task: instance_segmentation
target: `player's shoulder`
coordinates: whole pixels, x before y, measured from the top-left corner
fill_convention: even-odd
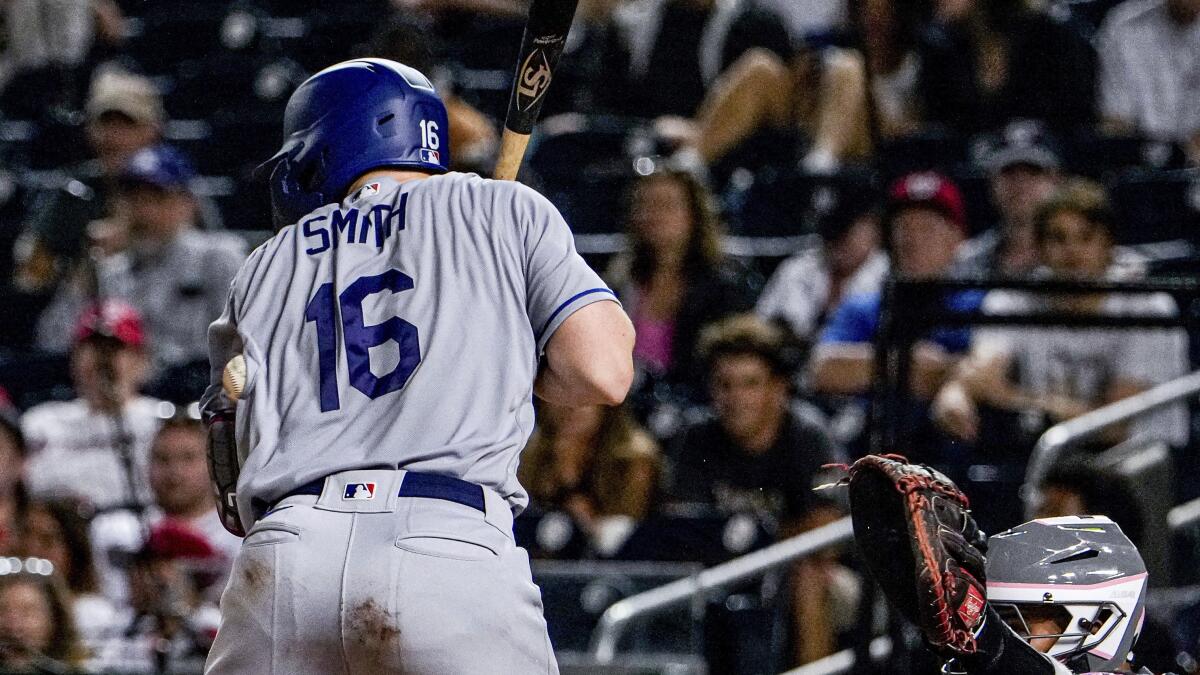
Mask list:
[[[482,177],[475,173],[450,172],[433,176],[423,182],[428,186],[445,186],[450,189],[454,189],[482,196],[487,196],[498,199],[509,199],[521,202],[535,202],[549,204],[548,200],[542,195],[531,187],[517,181],[499,180]]]

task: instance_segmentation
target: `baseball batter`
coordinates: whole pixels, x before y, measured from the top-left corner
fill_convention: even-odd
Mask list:
[[[269,175],[279,233],[252,253],[233,282],[226,311],[209,329],[213,382],[205,397],[213,470],[228,527],[246,534],[221,604],[222,624],[207,665],[208,673],[557,673],[526,552],[512,542],[512,519],[528,501],[515,476],[520,452],[533,428],[532,394],[568,405],[615,404],[625,397],[632,375],[632,327],[611,292],[577,254],[567,225],[548,200],[519,184],[448,172],[447,113],[426,77],[409,67],[379,59],[360,59],[332,66],[304,82],[288,101],[282,150],[259,170]],[[244,355],[247,380],[235,405],[220,388],[222,368],[236,354]]]

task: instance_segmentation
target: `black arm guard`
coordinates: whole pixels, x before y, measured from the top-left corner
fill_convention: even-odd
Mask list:
[[[236,488],[240,471],[240,465],[235,437],[235,408],[222,408],[215,410],[205,410],[204,419],[208,432],[208,462],[213,489],[219,516],[224,527],[231,533],[239,537],[245,537],[245,529],[240,518],[236,501]]]

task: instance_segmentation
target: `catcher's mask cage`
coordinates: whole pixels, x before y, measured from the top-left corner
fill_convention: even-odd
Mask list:
[[[989,538],[987,569],[988,600],[1010,627],[1026,640],[1054,639],[1046,653],[1071,667],[1091,671],[1118,670],[1129,657],[1143,622],[1147,579],[1144,563],[1137,549],[1110,519],[1098,516],[1072,516],[1032,521]],[[1032,631],[1030,625],[1033,618],[1053,620],[1061,628],[1056,632]]]

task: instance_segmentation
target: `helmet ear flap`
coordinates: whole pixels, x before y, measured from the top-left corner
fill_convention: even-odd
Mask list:
[[[323,194],[305,190],[295,163],[285,155],[276,165],[272,171],[269,181],[271,188],[271,200],[274,225],[278,229],[294,223],[307,214],[323,205],[325,201]]]

